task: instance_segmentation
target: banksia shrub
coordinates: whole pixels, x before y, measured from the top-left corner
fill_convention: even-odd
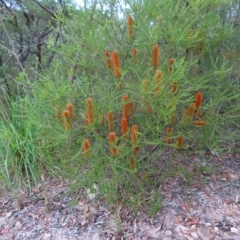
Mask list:
[[[120,64],[119,55],[117,51],[113,51],[112,54],[112,60],[114,72],[114,76],[117,78],[120,78],[121,77],[120,68]]]
[[[127,139],[128,137],[128,122],[127,117],[126,119],[125,117],[121,119],[121,125],[122,137]]]
[[[108,112],[107,114],[108,122],[109,131],[112,132],[114,129],[113,117],[113,113],[112,112]]]
[[[127,21],[127,34],[129,38],[129,39],[133,39],[133,18],[130,16],[128,16]]]
[[[82,149],[83,153],[85,157],[88,157],[90,152],[90,140],[88,139],[84,139]]]
[[[151,61],[151,63],[155,70],[159,65],[159,47],[156,43],[153,47]]]
[[[195,106],[197,110],[202,104],[203,96],[202,92],[197,92],[195,95]]]
[[[106,58],[105,63],[107,68],[111,69],[112,67],[111,55],[109,51],[105,51],[104,53]]]
[[[115,155],[117,153],[116,138],[116,133],[114,132],[110,132],[108,136],[109,143],[110,147],[110,151],[112,155]]]

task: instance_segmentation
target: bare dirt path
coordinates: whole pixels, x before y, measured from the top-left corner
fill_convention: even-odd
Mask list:
[[[74,196],[70,196],[59,198],[60,195],[68,191],[67,183],[62,180],[56,179],[48,179],[46,184],[47,188],[48,202],[47,204],[44,197],[44,187],[40,184],[38,188],[34,188],[31,193],[23,190],[18,193],[18,201],[9,193],[2,193],[0,199],[0,239],[3,240],[66,240],[85,240],[104,239],[169,240],[193,240],[197,239],[204,240],[240,240],[240,156],[225,155],[224,158],[213,156],[209,156],[210,163],[219,166],[214,175],[205,174],[206,183],[194,181],[189,185],[184,184],[184,176],[165,179],[163,183],[159,188],[159,196],[162,196],[162,210],[153,219],[140,211],[136,213],[127,208],[119,206],[117,210],[106,206],[92,196],[88,198],[79,198],[76,206],[70,208],[69,204],[73,199]],[[201,161],[197,156],[193,156],[193,161]]]

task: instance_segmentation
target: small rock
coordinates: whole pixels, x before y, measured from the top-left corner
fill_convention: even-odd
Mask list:
[[[14,211],[11,211],[7,213],[6,216],[8,218],[10,218],[12,216],[13,212]]]
[[[47,240],[51,239],[51,234],[47,233],[46,232],[43,236],[43,240]]]
[[[173,235],[172,231],[168,230],[166,230],[164,234],[166,237],[171,237]]]
[[[209,223],[204,224],[208,227],[213,226],[211,225],[213,224]]]
[[[214,231],[217,232],[219,231],[219,228],[218,227],[214,227]]]
[[[19,220],[17,223],[16,221],[15,227],[20,228],[21,226],[21,222]]]
[[[232,233],[238,234],[239,232],[239,230],[237,228],[231,227],[230,230]]]
[[[194,239],[199,239],[199,238],[196,232],[195,231],[190,234]]]

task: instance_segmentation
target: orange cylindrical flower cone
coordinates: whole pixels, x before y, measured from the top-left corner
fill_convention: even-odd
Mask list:
[[[137,133],[138,135],[138,129],[137,125],[133,125],[131,129],[131,141],[133,144],[137,144],[138,142],[138,138]]]
[[[159,70],[156,70],[154,76],[155,82],[154,86],[155,86],[153,91],[155,92],[153,93],[158,93],[160,89],[162,79],[163,75],[163,72]]]
[[[113,51],[112,54],[112,60],[114,71],[114,76],[118,78],[121,77],[120,68],[120,64],[119,55],[117,51]]]
[[[203,96],[202,92],[197,92],[195,95],[195,107],[198,109],[202,104]]]
[[[72,103],[67,103],[66,106],[67,109],[70,113],[70,117],[71,119],[74,115],[74,107]]]
[[[182,149],[183,147],[183,143],[184,141],[183,136],[178,136],[177,141],[177,147],[178,149]]]
[[[172,86],[172,91],[171,89],[172,93],[175,93],[177,90],[177,86],[178,88],[177,83],[173,83]]]
[[[110,52],[108,51],[106,51],[104,52],[106,59],[105,61],[106,67],[111,69],[112,68],[112,64]]]
[[[194,114],[195,108],[195,104],[193,103],[191,104],[190,105],[188,111],[188,121],[191,122]]]
[[[83,153],[85,157],[89,157],[88,156],[90,152],[90,140],[88,139],[84,139],[82,149]]]
[[[113,113],[112,112],[108,112],[107,114],[108,122],[109,131],[112,132],[114,129],[113,117]]]
[[[135,157],[133,156],[131,156],[130,161],[130,170],[134,171],[136,167],[135,161]]]
[[[64,110],[62,113],[62,114],[65,118],[64,124],[66,132],[67,130],[68,132],[71,128],[71,112],[70,114],[69,110]]]
[[[91,98],[87,98],[85,102],[86,104],[86,113],[87,123],[89,123],[90,124],[94,122],[95,115],[94,112],[93,99]]]
[[[129,38],[132,39],[133,37],[133,18],[130,16],[128,16],[127,21],[127,33]]]
[[[137,63],[137,48],[134,48],[131,52],[132,54],[134,64],[135,63]]]
[[[145,79],[143,79],[142,82],[142,92],[145,93],[148,91],[148,81]]]
[[[116,142],[116,133],[114,132],[110,132],[108,136],[110,147],[110,151],[112,155],[115,155],[117,153]]]
[[[159,47],[156,43],[153,47],[151,61],[152,66],[156,69],[159,65]]]
[[[171,58],[168,63],[168,72],[169,74],[172,73],[172,66],[175,61],[175,59],[173,58]]]
[[[166,130],[166,143],[170,144],[171,142],[172,144],[171,132],[172,134],[172,128],[171,127],[167,127]]]
[[[128,116],[128,104],[123,102],[127,102],[126,101],[130,98],[129,97],[128,95],[124,95],[122,98],[123,101],[122,112],[122,116],[123,118],[127,118]]]
[[[193,124],[196,126],[204,126],[210,123],[206,120],[196,120],[192,122],[194,123]]]
[[[127,118],[122,118],[121,120],[121,124],[122,136],[127,139],[128,137],[128,122]]]

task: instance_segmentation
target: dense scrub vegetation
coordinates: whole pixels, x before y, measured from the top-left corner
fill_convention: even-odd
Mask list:
[[[194,1],[121,1],[94,1],[78,8],[68,1],[34,1],[34,5],[26,1],[12,1],[12,5],[1,0],[1,45],[0,60],[1,86],[0,167],[1,181],[13,190],[24,183],[31,185],[38,182],[44,175],[62,176],[70,181],[72,189],[80,194],[85,193],[86,188],[97,191],[99,197],[103,197],[109,201],[137,205],[150,201],[159,206],[159,196],[155,191],[165,176],[171,176],[180,173],[192,176],[182,165],[177,166],[170,160],[164,163],[161,156],[167,148],[175,156],[190,150],[213,149],[219,152],[224,151],[239,140],[239,126],[240,114],[239,91],[240,87],[239,74],[239,6],[233,2],[214,0]],[[159,167],[159,163],[165,165],[164,174]]]

